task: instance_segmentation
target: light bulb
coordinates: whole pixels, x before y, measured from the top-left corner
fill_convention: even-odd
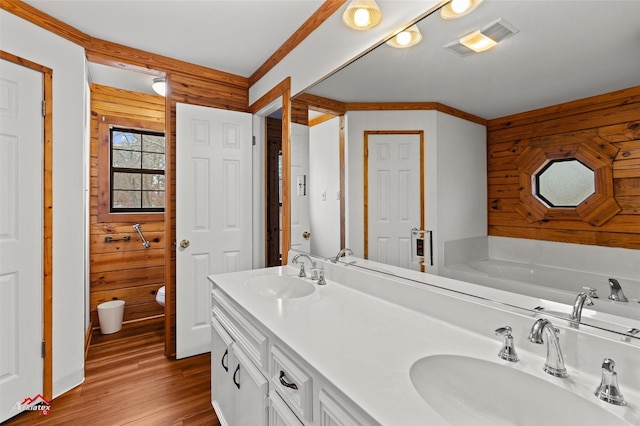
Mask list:
[[[471,5],[471,1],[469,0],[452,0],[451,5],[451,9],[456,13],[461,14],[459,13],[464,13]]]
[[[367,27],[370,23],[370,12],[366,9],[360,8],[355,11],[354,16],[354,22],[356,26],[361,27]]]
[[[396,36],[396,41],[398,45],[404,46],[408,45],[411,41],[412,37],[410,33],[407,31],[403,31]]]

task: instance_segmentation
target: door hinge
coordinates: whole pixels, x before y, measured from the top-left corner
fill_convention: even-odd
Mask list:
[[[252,137],[252,145],[255,146],[256,144],[256,139],[255,135],[253,136]]]
[[[42,116],[45,117],[46,115],[46,103],[43,99],[42,104]]]
[[[46,342],[43,340],[41,344],[41,357],[44,358],[45,358],[46,346]]]

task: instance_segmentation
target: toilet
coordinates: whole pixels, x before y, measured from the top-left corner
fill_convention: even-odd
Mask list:
[[[156,298],[157,303],[164,307],[165,305],[165,286],[163,286],[157,291]]]

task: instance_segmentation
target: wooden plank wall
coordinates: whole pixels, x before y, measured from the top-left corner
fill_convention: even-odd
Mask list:
[[[94,326],[98,326],[97,304],[114,299],[126,300],[124,321],[141,319],[163,314],[163,309],[155,300],[156,291],[164,284],[165,252],[164,221],[140,222],[145,236],[152,244],[150,249],[144,249],[140,238],[131,226],[136,222],[98,222],[98,119],[102,116],[123,117],[165,123],[165,99],[159,96],[155,96],[92,84],[91,89],[91,181],[90,196],[91,200],[90,223],[90,302],[91,319]],[[104,243],[107,236],[115,238],[130,236],[130,241]]]
[[[222,73],[218,75],[213,74],[208,78],[198,77],[194,74],[168,72],[167,79],[170,88],[167,101],[170,106],[167,117],[169,124],[167,143],[168,161],[168,184],[170,194],[176,194],[176,181],[175,177],[176,161],[176,103],[183,103],[214,108],[246,112],[248,108],[248,78]],[[169,278],[166,297],[166,307],[165,311],[168,316],[166,324],[165,356],[175,356],[176,348],[176,301],[175,294],[176,272],[176,245],[171,243],[171,259],[166,273]],[[176,233],[176,209],[175,196],[169,196],[167,201],[169,212],[168,235],[169,241],[177,241],[179,237]]]
[[[640,249],[640,86],[620,91],[489,121],[487,129],[488,151],[488,235],[637,249]],[[525,148],[544,137],[546,142],[559,144],[567,137],[593,137],[594,132],[601,138],[617,147],[619,151],[613,163],[614,197],[622,211],[602,226],[594,226],[581,221],[553,220],[529,223],[515,210],[520,194],[518,170],[515,161]]]

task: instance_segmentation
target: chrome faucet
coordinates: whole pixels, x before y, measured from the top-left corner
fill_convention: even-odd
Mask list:
[[[341,257],[342,257],[345,255],[353,255],[353,253],[351,249],[347,248],[342,248],[335,257],[331,259],[332,263],[337,263]]]
[[[579,322],[581,321],[582,311],[584,305],[590,306],[594,305],[594,304],[590,296],[583,292],[582,292],[577,295],[574,303],[573,310],[570,316],[570,320],[574,321]]]
[[[619,389],[618,384],[617,373],[614,371],[615,363],[612,359],[604,358],[602,365],[602,378],[600,384],[594,393],[599,399],[612,404],[621,406],[626,404],[623,396]]]
[[[304,263],[303,261],[299,261],[299,259],[304,257],[308,260],[310,264],[310,268],[313,268],[314,264],[314,263],[309,256],[303,253],[299,253],[294,256],[292,260],[292,264],[300,264],[300,268],[298,276],[301,277],[307,277],[306,272],[304,267]]]
[[[608,283],[609,281],[610,290],[611,292],[609,296],[610,300],[622,302],[628,302],[627,298],[624,294],[618,280],[613,278],[609,278]]]
[[[541,344],[543,343],[542,334],[546,331],[545,339],[547,343],[547,356],[543,371],[555,377],[565,378],[569,376],[564,365],[564,361],[559,342],[559,329],[555,328],[550,321],[540,318],[533,325],[528,338],[532,343]]]

